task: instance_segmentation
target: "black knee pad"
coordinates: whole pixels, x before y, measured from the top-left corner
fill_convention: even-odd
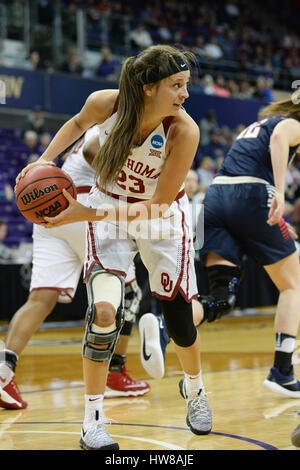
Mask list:
[[[193,318],[192,303],[188,303],[179,292],[172,301],[162,300],[162,308],[168,332],[169,336],[172,338],[176,345],[183,347],[188,347],[195,343],[197,335],[197,331],[193,322]]]
[[[203,307],[204,313],[204,317],[201,323],[205,321],[212,322],[231,312],[235,306],[238,289],[242,276],[242,272],[240,268],[236,266],[218,265],[207,267],[206,269],[208,277],[209,295],[200,295],[199,300]]]
[[[130,320],[130,322],[125,320],[124,324],[120,332],[120,335],[127,336],[131,336],[131,335],[133,324]]]

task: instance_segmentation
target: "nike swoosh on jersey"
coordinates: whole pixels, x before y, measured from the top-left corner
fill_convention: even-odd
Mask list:
[[[143,356],[146,362],[147,361],[150,359],[150,358],[152,354],[148,355],[146,352],[146,348],[145,333],[145,329],[143,332],[143,346],[142,348]]]

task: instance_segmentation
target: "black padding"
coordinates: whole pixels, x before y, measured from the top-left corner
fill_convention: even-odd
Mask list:
[[[201,323],[205,321],[212,322],[231,312],[235,306],[238,289],[242,276],[242,272],[240,268],[236,266],[218,265],[207,267],[209,294],[199,296],[199,300],[203,307],[204,313],[204,317]]]
[[[195,343],[197,335],[197,331],[193,321],[192,303],[187,302],[179,291],[172,301],[162,300],[162,308],[168,332],[169,336],[172,338],[176,345],[183,347],[189,347]]]

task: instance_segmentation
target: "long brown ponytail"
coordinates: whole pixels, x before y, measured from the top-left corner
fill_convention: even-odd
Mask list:
[[[300,93],[296,91],[293,94],[291,98],[277,102],[272,103],[269,105],[261,109],[259,113],[259,119],[267,118],[274,116],[288,116],[297,120],[300,121]]]
[[[119,83],[119,101],[116,121],[110,133],[102,147],[99,150],[93,161],[93,166],[97,178],[100,178],[101,186],[104,188],[115,180],[125,163],[129,155],[139,131],[144,109],[144,92],[143,85],[151,82],[153,76],[161,77],[165,77],[171,74],[170,69],[175,73],[180,71],[179,60],[189,64],[194,61],[194,57],[191,53],[182,51],[170,46],[159,45],[157,46],[152,46],[139,53],[136,57],[129,57],[124,63],[122,67]]]

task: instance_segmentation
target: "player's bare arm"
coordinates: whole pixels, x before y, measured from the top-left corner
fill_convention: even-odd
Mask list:
[[[285,196],[284,198],[285,191],[286,171],[288,162],[289,150],[290,147],[300,144],[300,123],[293,119],[287,119],[278,123],[275,128],[270,139],[270,150],[276,193],[272,202],[267,222],[269,225],[273,225],[279,222],[283,215],[285,207]]]
[[[37,161],[26,166],[19,174],[16,179],[16,183],[21,179],[31,167],[41,164],[51,164],[56,157],[74,142],[82,136],[87,129],[96,123],[102,123],[110,114],[113,108],[116,98],[118,94],[118,90],[101,90],[93,93],[89,96],[80,112],[65,123],[57,133],[45,151]]]

